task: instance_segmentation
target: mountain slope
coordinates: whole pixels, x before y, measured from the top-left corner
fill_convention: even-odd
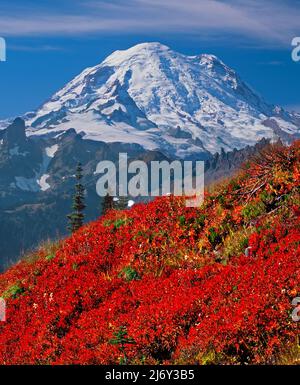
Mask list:
[[[96,193],[96,187],[97,177],[94,172],[99,161],[104,160],[110,160],[117,164],[119,152],[125,152],[129,154],[129,161],[136,160],[143,160],[148,164],[153,161],[171,160],[158,151],[148,151],[138,145],[122,143],[107,143],[89,140],[85,140],[73,130],[69,130],[57,138],[47,138],[43,136],[25,136],[25,125],[21,118],[17,120],[4,130],[0,131],[2,135],[2,144],[0,144],[0,218],[0,272],[9,266],[25,253],[34,248],[43,240],[59,238],[66,235],[67,221],[66,215],[70,212],[75,180],[74,175],[77,162],[83,163],[83,182],[86,189],[86,200],[87,208],[85,212],[87,222],[96,219],[101,209],[101,199]],[[205,163],[205,178],[206,184],[218,179],[230,176],[249,156],[254,154],[266,145],[267,141],[263,140],[254,146],[226,153],[222,151],[207,159]]]
[[[120,212],[112,211],[102,218],[82,228],[71,237],[60,243],[45,246],[0,276],[0,295],[7,300],[7,322],[0,322],[0,364],[116,364],[126,362],[132,364],[253,364],[280,363],[289,357],[288,363],[299,363],[298,324],[290,319],[293,308],[290,301],[300,293],[300,142],[290,147],[272,146],[257,156],[239,176],[217,188],[207,195],[203,206],[199,208],[186,208],[183,200],[172,197],[159,198],[148,204],[135,205],[131,210]],[[132,343],[122,348],[119,337],[126,332]]]
[[[26,115],[27,124],[33,128],[27,131],[31,135],[52,134],[72,128],[79,132],[84,132],[84,138],[109,142],[137,143],[150,150],[159,149],[168,156],[185,158],[219,152],[222,147],[227,150],[253,145],[262,138],[271,138],[281,133],[291,135],[299,134],[300,121],[298,116],[290,114],[279,108],[267,104],[251,89],[244,83],[236,73],[213,55],[186,56],[173,51],[167,47],[158,43],[143,43],[124,51],[116,51],[97,66],[88,68],[59,91],[37,111]]]

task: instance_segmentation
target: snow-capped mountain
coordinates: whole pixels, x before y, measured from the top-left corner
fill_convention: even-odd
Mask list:
[[[268,104],[241,80],[237,73],[213,55],[186,56],[158,43],[143,43],[124,51],[116,51],[97,66],[86,69],[58,92],[35,112],[26,114],[25,119],[28,127],[27,135],[47,135],[54,136],[71,128],[82,133],[84,139],[107,142],[137,143],[148,150],[158,149],[168,156],[185,158],[207,153],[219,152],[222,147],[226,150],[239,149],[256,143],[262,138],[272,138],[277,134],[285,139],[299,134],[300,117]]]

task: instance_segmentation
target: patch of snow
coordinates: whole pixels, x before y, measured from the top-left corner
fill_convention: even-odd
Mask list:
[[[16,187],[24,191],[36,192],[41,191],[46,191],[51,187],[47,180],[50,176],[50,175],[46,173],[51,160],[55,154],[58,149],[58,145],[54,145],[46,148],[44,153],[43,158],[39,171],[35,173],[35,178],[26,178],[22,176],[16,176],[15,178],[16,184],[15,182]],[[16,149],[13,154],[17,153]]]
[[[39,185],[41,190],[44,191],[46,191],[51,187],[50,184],[47,183],[47,179],[51,176],[48,174],[44,174],[44,176],[43,174],[39,180],[37,180],[38,185]]]
[[[120,122],[117,124],[109,124],[104,121],[97,121],[97,117],[91,111],[86,114],[73,114],[72,127],[78,132],[84,131],[83,139],[98,141],[103,141],[107,143],[119,142],[126,143],[135,143],[140,145],[149,150],[153,150],[159,148],[159,145],[155,143],[156,137],[148,132],[142,131],[138,131],[133,127],[125,123]],[[70,123],[63,123],[52,129],[51,132],[57,134],[57,132],[65,131],[70,128]],[[46,128],[37,131],[29,129],[27,134],[28,136],[43,135],[47,135],[50,131]]]
[[[54,145],[53,145],[49,147],[48,146],[45,150],[47,156],[51,158],[53,158],[58,150],[58,145],[56,144]]]
[[[275,117],[273,116],[269,119],[275,120],[278,125],[280,128],[281,129],[290,134],[294,134],[298,132],[300,132],[299,131],[298,127],[294,124],[286,121],[281,118]]]
[[[11,119],[8,119],[0,120],[0,130],[4,130],[5,129],[12,123],[13,119],[9,118]]]

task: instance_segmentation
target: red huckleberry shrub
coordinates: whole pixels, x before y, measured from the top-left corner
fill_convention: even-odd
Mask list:
[[[125,211],[109,211],[100,219],[83,227],[58,245],[45,246],[0,275],[0,295],[7,300],[7,322],[0,322],[0,364],[116,364],[125,362],[135,364],[278,363],[288,350],[297,345],[299,324],[291,319],[292,299],[300,294],[300,144],[296,141],[291,147],[270,146],[248,164],[242,172],[230,181],[218,185],[206,192],[204,204],[198,208],[186,208],[184,198],[163,197],[146,204],[138,204]]]

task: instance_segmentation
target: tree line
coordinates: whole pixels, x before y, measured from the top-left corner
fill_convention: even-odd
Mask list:
[[[77,164],[75,177],[76,181],[75,188],[72,205],[72,212],[67,215],[68,223],[68,230],[72,233],[78,230],[83,225],[85,217],[84,212],[86,207],[85,200],[85,188],[83,184],[82,185],[83,171],[82,165],[80,162]],[[109,210],[114,209],[123,210],[128,207],[128,197],[121,196],[117,198],[107,194],[102,201],[102,205],[101,209],[102,215],[105,215]]]

